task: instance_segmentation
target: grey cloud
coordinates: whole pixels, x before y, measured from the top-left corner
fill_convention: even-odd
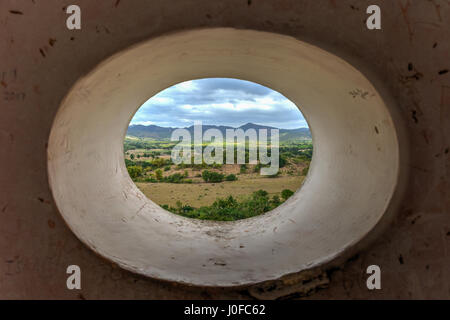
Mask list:
[[[294,128],[306,126],[306,122],[297,107],[279,93],[261,85],[243,80],[231,79],[212,78],[208,79],[193,80],[195,89],[189,91],[183,90],[178,84],[157,94],[154,98],[168,98],[173,101],[155,101],[158,99],[150,99],[139,109],[131,123],[141,123],[149,121],[160,126],[182,127],[191,125],[196,120],[200,120],[207,124],[238,126],[248,122],[263,124],[284,128]],[[250,107],[238,110],[230,108],[211,107],[211,105],[229,103],[235,106],[241,103],[249,105]],[[258,108],[257,99],[272,98],[272,103],[264,103],[271,108]],[[185,109],[183,105],[190,105],[193,109]]]

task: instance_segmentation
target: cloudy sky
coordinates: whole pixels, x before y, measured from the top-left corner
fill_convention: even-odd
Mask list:
[[[153,124],[165,127],[186,127],[192,125],[195,120],[200,120],[204,124],[225,125],[236,127],[249,122],[281,128],[291,128],[307,127],[307,123],[299,110],[292,102],[276,91],[255,83],[241,80],[224,78],[206,78],[208,79],[193,80],[180,83],[160,92],[143,104],[132,119],[131,124],[141,124],[146,125]]]

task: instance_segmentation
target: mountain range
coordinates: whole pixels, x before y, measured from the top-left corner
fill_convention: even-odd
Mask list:
[[[163,127],[155,125],[129,125],[126,135],[141,138],[152,138],[156,140],[170,140],[171,135],[173,130],[178,129],[171,127]],[[297,140],[311,140],[311,133],[309,128],[298,128],[296,129],[279,129],[280,141]],[[255,124],[253,123],[248,123],[236,128],[229,126],[203,125],[202,128],[203,132],[212,128],[220,130],[225,138],[226,129],[243,129],[244,131],[250,129],[277,129],[277,128],[269,126]],[[185,128],[193,135],[194,127],[193,125]]]

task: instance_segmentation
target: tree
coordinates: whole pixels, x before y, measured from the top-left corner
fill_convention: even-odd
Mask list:
[[[294,194],[294,192],[292,190],[288,189],[284,189],[283,191],[282,189],[281,195],[284,200],[286,200]]]
[[[281,202],[280,197],[278,195],[274,195],[272,198],[272,203],[276,206],[278,206]]]
[[[125,163],[126,167],[132,166],[136,164],[132,161],[128,159],[125,159]]]
[[[162,158],[157,158],[153,160],[152,161],[152,166],[159,168],[164,166],[166,165],[166,161]]]
[[[131,178],[134,179],[141,176],[143,171],[141,166],[131,166],[127,167],[128,172]]]
[[[273,209],[278,205],[279,198],[277,195],[270,199],[266,190],[258,190],[251,195],[240,200],[235,199],[232,195],[225,198],[217,198],[212,205],[207,206],[203,206],[199,208],[192,207],[186,204],[182,204],[181,201],[177,201],[176,207],[162,206],[172,212],[186,217],[211,220],[230,221],[248,218],[267,212]]]
[[[162,170],[161,169],[157,169],[155,172],[156,178],[158,180],[162,180],[163,176]]]
[[[202,171],[202,177],[205,182],[209,182],[210,178],[210,171],[206,170]]]
[[[202,173],[202,177],[205,182],[209,182],[213,183],[218,182],[222,182],[224,178],[224,175],[220,173],[206,170],[205,169]]]
[[[135,158],[134,154],[131,154],[130,157],[131,161],[132,160]]]

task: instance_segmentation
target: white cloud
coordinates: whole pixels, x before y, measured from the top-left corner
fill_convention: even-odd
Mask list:
[[[182,92],[191,92],[195,90],[196,89],[195,80],[189,80],[191,81],[186,81],[178,84],[173,87],[176,90],[178,90]]]
[[[196,120],[200,120],[204,123],[222,125],[238,126],[248,122],[263,124],[284,128],[295,128],[308,126],[303,116],[296,105],[279,93],[268,88],[252,82],[237,79],[215,78],[204,79],[187,81],[173,86],[159,93],[144,103],[132,120],[131,124],[142,124],[146,123],[174,127],[190,125]]]

